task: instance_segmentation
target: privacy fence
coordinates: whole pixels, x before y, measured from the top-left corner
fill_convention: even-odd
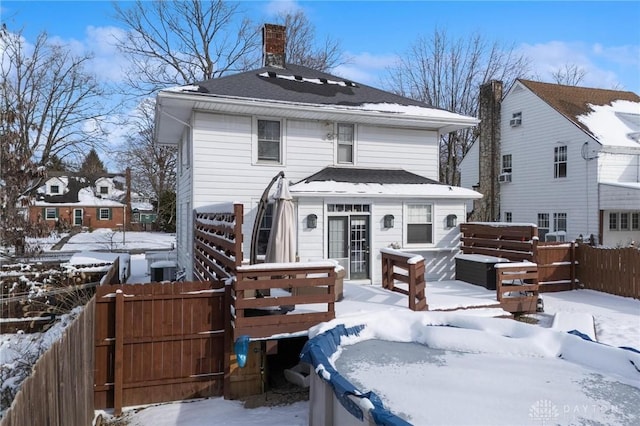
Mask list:
[[[610,249],[606,248],[597,248],[586,245],[579,245],[576,251],[577,269],[577,278],[583,288],[595,290],[626,297],[640,298],[640,249],[631,247]]]

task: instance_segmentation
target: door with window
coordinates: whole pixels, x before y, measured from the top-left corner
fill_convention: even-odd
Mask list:
[[[82,226],[83,224],[83,209],[74,209],[74,216],[73,225],[76,226]]]
[[[338,261],[346,270],[348,279],[354,280],[370,278],[370,253],[369,216],[365,215],[348,215],[344,216],[328,216],[328,257]]]

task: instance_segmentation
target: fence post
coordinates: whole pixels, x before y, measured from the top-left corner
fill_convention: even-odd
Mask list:
[[[571,290],[575,290],[577,286],[576,285],[576,244],[573,240],[571,243],[570,252],[570,260],[571,264],[570,268]]]
[[[123,363],[124,319],[124,295],[122,289],[116,290],[115,315],[115,337],[114,360],[114,415],[118,416],[122,414],[123,396]]]

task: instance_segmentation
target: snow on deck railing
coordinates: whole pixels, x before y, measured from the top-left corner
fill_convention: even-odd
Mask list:
[[[243,265],[238,267],[237,270],[241,272],[246,272],[260,270],[270,270],[293,269],[318,268],[336,267],[336,263],[329,261],[315,261],[313,262],[296,262],[274,263],[264,263],[249,265]]]
[[[234,204],[243,204],[239,202],[227,202],[225,203],[219,203],[196,207],[195,212],[199,214],[211,214],[228,213],[232,213],[234,210]]]
[[[381,248],[380,251],[387,254],[399,256],[407,258],[407,264],[416,264],[419,262],[424,260],[424,256],[405,252],[394,249],[388,248]]]

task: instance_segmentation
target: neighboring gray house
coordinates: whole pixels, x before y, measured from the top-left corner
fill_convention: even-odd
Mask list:
[[[291,184],[291,192],[297,206],[298,228],[298,256],[301,261],[334,258],[346,267],[348,279],[379,283],[381,279],[380,248],[392,246],[423,253],[432,266],[428,269],[431,278],[453,278],[452,263],[442,262],[443,257],[451,258],[457,251],[459,232],[455,223],[465,220],[467,200],[481,197],[476,191],[439,184],[438,145],[440,134],[476,125],[477,119],[430,107],[425,104],[322,72],[284,62],[284,27],[266,24],[263,31],[265,66],[256,70],[162,91],[156,96],[155,143],[178,146],[177,197],[178,221],[177,236],[179,268],[185,270],[187,279],[191,279],[193,254],[193,209],[211,204],[234,201],[245,205],[244,252],[248,258],[251,233],[260,197],[272,178],[282,170]],[[269,218],[263,221],[260,236],[265,242],[268,235]]]
[[[516,81],[501,100],[501,83],[495,82],[485,86],[485,97],[481,97],[481,136],[464,158],[461,167],[461,185],[477,189],[487,197],[477,204],[472,219],[537,223],[541,239],[554,240],[588,238],[592,235],[596,242],[608,246],[623,246],[640,241],[640,95],[630,92],[550,84],[520,79]],[[493,134],[489,128],[484,129],[485,116],[490,123],[490,107],[495,108]]]

